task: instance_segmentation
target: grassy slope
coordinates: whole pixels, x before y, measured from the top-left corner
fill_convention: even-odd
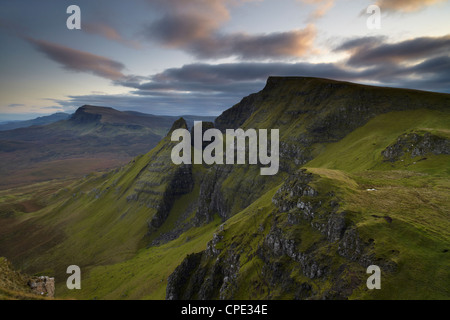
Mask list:
[[[446,112],[418,110],[406,112],[394,112],[377,117],[363,127],[358,129],[339,142],[328,146],[318,157],[305,165],[312,172],[336,181],[344,187],[340,188],[346,209],[357,213],[352,219],[357,222],[362,237],[375,239],[375,247],[378,256],[395,254],[400,268],[399,273],[394,276],[382,279],[385,290],[370,292],[372,298],[397,298],[401,299],[416,298],[450,298],[449,278],[450,260],[447,250],[450,246],[450,210],[448,200],[449,191],[450,155],[428,155],[426,160],[417,162],[418,158],[413,159],[405,157],[404,161],[382,163],[381,151],[396,140],[398,136],[413,129],[445,134],[450,122],[450,113]],[[369,293],[364,290],[354,293],[355,298],[367,297]],[[389,216],[393,220],[391,224],[385,222],[382,216]],[[378,191],[366,191],[373,188]]]
[[[390,299],[427,298],[450,298],[448,282],[450,266],[448,254],[443,251],[450,248],[448,193],[450,186],[448,182],[448,156],[432,156],[415,166],[402,163],[384,164],[381,158],[381,151],[393,142],[401,134],[414,128],[432,128],[437,131],[444,130],[450,119],[448,113],[421,110],[400,113],[394,112],[379,116],[341,141],[326,147],[320,156],[306,165],[308,170],[320,176],[319,183],[338,193],[346,210],[353,212],[352,219],[356,223],[363,239],[374,238],[376,255],[393,257],[399,266],[399,271],[393,276],[382,278],[382,291],[368,291],[364,287],[354,293],[352,298],[385,298]],[[121,263],[93,268],[84,280],[83,290],[77,294],[65,291],[62,295],[80,298],[106,298],[110,299],[143,298],[164,299],[167,277],[187,254],[204,250],[217,225],[218,221],[198,229],[190,230],[178,239],[162,246],[142,249],[131,259]],[[271,200],[278,186],[268,192],[248,207],[228,220],[225,225],[224,238],[216,248],[225,248],[231,243],[237,243],[242,252],[239,286],[236,298],[260,298],[270,296],[280,298],[293,298],[280,292],[270,292],[261,275],[262,261],[255,256],[255,251],[270,229],[271,215],[274,209]],[[301,225],[301,248],[306,249],[322,238],[321,234],[307,225]],[[292,276],[301,280],[304,276],[293,266]],[[365,269],[355,269],[361,278],[366,278]],[[344,262],[340,257],[334,257],[336,267]],[[319,281],[316,285],[324,289],[330,285]],[[389,215],[394,220],[390,225],[383,217]],[[368,192],[366,188],[377,188],[377,192]],[[183,204],[175,203],[174,210]],[[193,195],[185,195],[184,201]]]
[[[109,265],[126,261],[125,266],[133,268],[134,262],[149,258],[147,254],[141,255],[137,253],[159,234],[171,230],[176,220],[185,210],[187,205],[198,197],[199,181],[193,191],[177,200],[166,223],[151,237],[145,236],[148,230],[147,223],[156,212],[154,206],[162,196],[157,193],[138,192],[148,184],[152,185],[152,191],[164,192],[176,167],[170,160],[170,152],[173,146],[166,137],[157,147],[147,154],[137,158],[124,167],[105,174],[97,173],[89,175],[82,180],[65,187],[50,197],[44,197],[43,209],[26,214],[21,210],[10,210],[15,200],[28,201],[30,196],[25,190],[15,196],[3,191],[4,215],[0,217],[7,238],[0,239],[9,244],[1,249],[24,269],[31,273],[39,272],[56,277],[56,295],[66,294],[70,296],[74,292],[65,292],[65,268],[71,264],[78,264],[83,269],[83,280],[89,279],[90,270],[94,268],[93,275],[97,272],[95,266]],[[143,290],[139,285],[135,286],[138,293],[131,294],[133,298],[145,296],[156,298],[164,298],[166,286],[158,281],[168,276],[184,257],[183,253],[204,250],[204,245],[212,235],[212,230],[218,224],[217,219],[209,225],[199,229],[192,229],[174,242],[170,242],[169,248],[174,248],[175,252],[173,258],[160,259],[161,254],[167,246],[152,248],[151,255],[156,254],[158,259],[149,262],[149,268],[136,272],[148,277],[148,271],[160,269],[163,275],[154,283],[150,282],[150,288],[158,287],[157,292]],[[194,170],[194,178],[199,179],[199,173],[204,169],[198,165]],[[87,289],[82,291],[82,297],[91,297],[87,284]],[[107,296],[119,298],[123,292],[116,297],[114,293]],[[123,275],[124,279],[130,276],[128,272]],[[28,233],[26,237],[22,237],[24,232]],[[130,284],[123,284],[129,289]],[[7,206],[7,200],[12,204]],[[105,298],[102,293],[100,297]]]
[[[161,246],[144,249],[139,250],[135,256],[125,261],[115,264],[95,267],[89,270],[83,279],[81,291],[69,291],[61,284],[57,289],[60,296],[82,299],[164,299],[168,276],[172,273],[175,268],[180,264],[187,254],[203,251],[206,246],[206,242],[210,240],[214,231],[221,221],[217,218],[215,221],[200,228],[195,228],[191,229],[175,240]]]
[[[26,275],[22,274],[12,269],[11,263],[4,258],[0,256],[0,300],[48,300],[49,298],[42,297],[33,293],[26,283],[31,279]]]
[[[166,177],[175,167],[167,158],[172,147],[165,140],[148,154],[136,158],[125,167],[105,174],[92,174],[60,191],[47,200],[47,205],[44,209],[28,214],[18,212],[4,219],[9,219],[5,226],[11,225],[13,232],[9,233],[8,248],[4,248],[15,261],[30,273],[44,270],[60,279],[65,278],[65,268],[72,263],[82,267],[94,264],[98,265],[112,263],[132,257],[138,249],[146,243],[144,236],[147,231],[147,222],[157,210],[145,204],[146,194],[140,196],[142,201],[130,201],[126,198],[135,193],[140,176],[145,174],[148,165],[158,163],[168,164],[165,172],[151,174],[153,180],[163,189],[166,182],[157,180]],[[27,238],[18,233],[14,231],[14,225],[20,225],[16,229],[28,230]],[[155,201],[160,196],[156,195]]]

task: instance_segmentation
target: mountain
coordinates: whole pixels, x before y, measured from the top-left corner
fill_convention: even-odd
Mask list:
[[[124,166],[104,174],[93,173],[71,184],[59,187],[44,185],[36,189],[22,189],[13,194],[0,193],[0,255],[8,258],[20,269],[30,273],[42,272],[56,277],[56,296],[86,299],[449,299],[450,289],[445,279],[449,279],[450,209],[448,201],[450,146],[449,139],[450,95],[413,90],[376,87],[324,79],[301,77],[271,77],[263,90],[247,97],[217,118],[213,126],[223,131],[230,128],[280,129],[280,171],[274,176],[260,176],[260,165],[173,165],[170,153],[176,144],[170,140],[170,133],[177,128],[189,128],[183,117],[174,123],[166,136],[147,154],[139,156]],[[70,291],[65,287],[66,267],[72,264],[80,265],[83,275],[82,291]],[[367,290],[367,268],[372,264],[381,268],[382,290]],[[88,112],[77,120],[90,122],[93,116]]]
[[[170,128],[177,117],[157,116],[135,112],[123,112],[110,108],[85,105],[79,108],[70,118],[46,125],[35,126],[0,132],[0,173],[3,178],[0,182],[0,189],[2,189],[55,179],[80,177],[92,171],[110,169],[126,163],[136,156],[145,153],[157,144]],[[204,117],[188,116],[192,123],[194,119],[211,121],[212,117]]]
[[[28,127],[38,125],[44,125],[67,119],[70,117],[70,114],[64,113],[56,113],[48,116],[44,116],[29,120],[23,121],[16,121],[10,122],[0,123],[0,131],[4,131],[11,130],[19,128]]]

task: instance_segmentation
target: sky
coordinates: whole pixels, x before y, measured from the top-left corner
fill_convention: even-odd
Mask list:
[[[373,85],[407,88],[450,93],[450,0],[163,0],[38,0],[0,0],[0,121],[23,120],[59,112],[71,113],[84,104],[112,107],[121,110],[131,110],[160,115],[219,115],[249,94],[263,90],[268,76],[303,76],[327,78]],[[80,7],[80,29],[68,29],[66,21],[72,16],[66,10],[71,4]],[[373,28],[374,11],[367,12],[368,7],[375,5],[380,9],[379,28]]]

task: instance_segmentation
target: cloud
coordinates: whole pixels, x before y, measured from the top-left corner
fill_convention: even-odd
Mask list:
[[[385,43],[385,38],[377,37],[371,37],[359,38],[347,41],[338,47],[335,51],[347,51],[352,54],[347,63],[353,66],[370,66],[376,64],[400,64],[404,63],[432,57],[438,55],[445,54],[450,52],[450,35],[439,37],[422,37],[395,43]]]
[[[303,2],[310,5],[316,5],[316,10],[312,13],[308,19],[309,21],[313,21],[318,19],[324,16],[334,5],[335,0],[300,0]]]
[[[343,64],[331,63],[274,63],[242,62],[222,64],[191,64],[178,68],[171,68],[150,77],[144,82],[134,81],[119,84],[133,88],[132,94],[124,95],[97,95],[71,96],[66,100],[57,102],[63,106],[65,110],[78,107],[84,104],[93,104],[109,106],[124,110],[134,110],[148,113],[172,115],[192,114],[203,115],[217,115],[238,102],[244,97],[263,88],[269,76],[294,76],[317,77],[394,87],[408,88],[446,92],[450,92],[450,58],[446,56],[438,56],[409,67],[381,64],[373,67],[360,70]]]
[[[136,41],[128,40],[122,37],[116,29],[107,24],[99,22],[84,22],[82,30],[88,33],[92,34],[96,34],[110,40],[115,41],[124,45],[138,49],[142,46]]]
[[[420,74],[426,74],[430,73],[439,74],[443,72],[441,71],[447,71],[447,74],[450,79],[450,57],[448,56],[440,56],[435,58],[429,59],[423,62],[416,65],[409,70],[411,71]]]
[[[234,56],[244,59],[264,59],[279,58],[300,57],[309,52],[313,45],[316,35],[316,29],[312,24],[303,29],[274,33],[254,35],[242,33],[207,35],[202,28],[197,27],[197,24],[202,24],[201,20],[196,19],[192,24],[186,20],[182,22],[174,28],[168,24],[161,24],[161,27],[165,29],[161,35],[161,30],[152,30],[151,34],[156,35],[167,45],[172,48],[180,48],[195,55],[197,58],[222,58]],[[192,37],[196,40],[187,40]],[[171,28],[169,32],[167,28]]]
[[[234,56],[245,59],[264,59],[294,57],[304,56],[312,48],[316,33],[315,27],[311,24],[302,29],[283,32],[252,35],[244,33],[223,33],[220,29],[229,18],[230,14],[227,5],[231,5],[234,1],[218,0],[196,0],[192,1],[171,0],[167,1],[148,1],[164,12],[163,16],[146,27],[144,33],[148,39],[158,41],[169,48],[180,49],[190,53],[199,58],[222,58]]]
[[[78,72],[86,72],[94,74],[98,76],[112,80],[117,80],[124,77],[122,70],[126,67],[121,63],[105,57],[70,48],[43,40],[38,40],[31,38],[26,38],[37,50],[45,54],[50,59],[62,65],[65,69]]]
[[[184,48],[199,58],[221,58],[235,56],[242,59],[255,60],[277,58],[302,57],[311,50],[316,34],[316,30],[312,24],[303,29],[284,32],[255,35],[251,35],[243,33],[237,33],[226,35],[220,35],[199,41],[190,43]]]
[[[311,76],[316,73],[318,77],[326,75],[333,76],[348,74],[341,68],[331,63],[290,63],[276,62],[270,63],[242,62],[243,63],[205,64],[192,64],[186,65],[180,68],[174,68],[168,69],[161,73],[152,76],[153,81],[159,83],[201,83],[206,85],[210,84],[218,86],[221,86],[227,83],[231,83],[243,81],[265,81],[268,76],[274,75],[287,76],[306,75]]]
[[[190,1],[180,0],[148,0],[148,2],[163,12],[163,17],[155,21],[149,26],[148,31],[151,35],[167,46],[173,48],[183,46],[192,42],[204,41],[210,38],[218,30],[220,26],[230,18],[230,14],[226,6],[227,1],[221,0],[194,0]]]
[[[448,0],[394,0],[396,1],[388,0],[380,0],[375,4],[380,7],[382,11],[397,12],[402,12],[406,13],[419,11],[427,7],[443,2]]]
[[[357,73],[350,70],[346,70],[336,65],[329,63],[316,64],[308,63],[273,63],[242,62],[238,63],[214,64],[191,64],[178,68],[171,68],[157,74],[153,75],[142,81],[115,81],[116,85],[125,86],[134,89],[133,94],[140,95],[166,97],[179,95],[183,97],[190,95],[211,99],[212,105],[215,97],[222,97],[231,104],[236,102],[243,97],[262,88],[268,77],[273,75],[282,76],[306,76],[325,77],[346,80],[351,80],[357,78]]]

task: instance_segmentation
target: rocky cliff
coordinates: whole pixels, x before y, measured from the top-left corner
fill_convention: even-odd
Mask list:
[[[227,128],[279,128],[281,133],[280,154],[282,161],[282,172],[268,181],[256,174],[250,166],[214,166],[209,168],[200,187],[199,206],[196,217],[198,223],[209,223],[217,213],[224,222],[251,204],[274,186],[284,181],[272,197],[273,208],[267,217],[254,217],[255,222],[269,220],[265,227],[263,222],[249,239],[242,234],[231,231],[237,227],[224,228],[225,223],[208,244],[205,251],[188,257],[168,279],[166,299],[229,299],[253,296],[250,292],[254,290],[255,297],[274,298],[290,297],[302,299],[347,299],[365,283],[364,269],[373,264],[380,266],[386,275],[395,275],[398,270],[396,250],[386,255],[379,256],[374,246],[374,239],[369,236],[361,237],[357,221],[359,213],[346,210],[345,201],[336,195],[343,192],[338,185],[315,188],[313,184],[328,185],[321,176],[295,169],[311,160],[326,145],[340,140],[378,116],[392,112],[423,110],[448,110],[450,100],[448,95],[432,94],[425,100],[427,94],[419,91],[378,88],[312,78],[277,78],[271,77],[262,91],[245,98],[216,119],[215,125],[223,131]],[[438,155],[448,154],[448,139],[426,133],[421,135],[405,134],[382,152],[384,160],[395,161],[407,153],[412,157],[429,154]],[[259,276],[252,276],[253,284],[248,282],[249,274],[239,271],[254,263],[258,268]],[[385,214],[386,224],[392,224],[392,218]],[[249,249],[249,243],[259,243]],[[234,237],[226,237],[226,233],[232,233]]]

